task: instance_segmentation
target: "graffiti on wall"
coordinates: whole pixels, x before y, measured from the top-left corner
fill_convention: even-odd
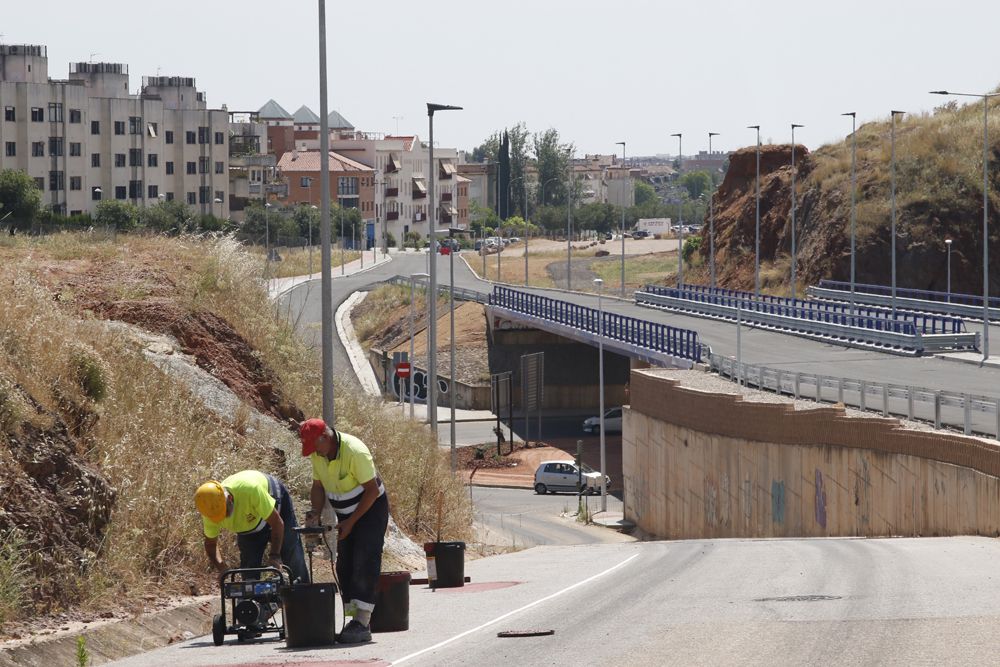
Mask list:
[[[415,400],[420,401],[426,401],[427,399],[429,378],[428,374],[421,370],[414,368],[412,374],[412,390]],[[404,400],[408,401],[410,398],[410,388],[407,379],[401,378],[393,374],[391,378],[391,392],[400,400]],[[438,376],[438,391],[440,396],[447,396],[450,388],[449,382],[446,379]]]

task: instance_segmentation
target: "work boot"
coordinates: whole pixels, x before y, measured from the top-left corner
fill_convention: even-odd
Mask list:
[[[372,636],[369,628],[354,619],[347,624],[342,632],[336,638],[338,643],[347,644],[356,644],[371,641]]]

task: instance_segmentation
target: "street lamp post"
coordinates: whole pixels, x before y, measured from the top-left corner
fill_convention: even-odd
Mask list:
[[[265,204],[265,273],[269,275],[270,258],[269,239],[269,210],[273,205],[267,201]]]
[[[683,255],[684,237],[683,214],[683,198],[682,193],[678,192],[678,224],[680,232],[680,239],[678,249],[678,288],[683,288]],[[678,174],[677,179],[679,184],[681,175],[683,155],[682,154],[682,133],[674,133],[669,136],[678,138],[679,151],[678,152]]]
[[[849,112],[841,114],[843,116],[850,116],[852,119],[852,152],[851,175],[851,220],[850,283],[850,307],[852,317],[855,311],[856,251],[856,137],[856,112]]]
[[[942,91],[931,91],[932,94],[974,97],[982,97],[984,108],[983,118],[984,122],[983,129],[983,332],[982,336],[983,360],[987,360],[989,356],[989,308],[988,233],[988,195],[989,191],[988,172],[988,103],[990,98],[1000,95],[1000,93],[973,94]]]
[[[570,157],[567,164],[568,167],[567,172],[567,279],[566,277],[567,290],[571,290],[571,280],[572,276],[571,269],[571,253],[572,247],[571,243],[572,211],[572,187],[573,183],[572,174],[572,158]]]
[[[796,176],[795,161],[795,129],[804,127],[803,125],[792,123],[791,128],[792,143],[791,152],[791,297],[794,301],[797,292],[796,285],[796,271],[797,257],[796,234],[796,201],[795,180]]]
[[[331,235],[329,212],[330,205],[328,101],[327,89],[328,85],[326,39],[326,0],[319,0],[319,60],[320,112],[320,168],[321,190],[321,258],[322,268],[321,287],[322,328],[321,333],[322,355],[322,401],[324,421],[333,428],[335,421],[335,410],[333,380],[333,308],[330,241]]]
[[[432,432],[436,440],[438,432],[437,403],[436,335],[437,331],[436,314],[437,281],[436,272],[436,236],[432,233],[430,238],[429,261],[429,281],[428,304],[429,315],[428,358],[428,412]],[[426,103],[429,122],[429,139],[428,143],[429,155],[429,184],[428,201],[429,217],[429,230],[436,230],[437,212],[435,206],[434,175],[435,176],[433,124],[435,111],[461,110],[461,107],[431,103]]]
[[[509,216],[510,212],[510,195],[514,182],[521,181],[524,186],[524,211],[523,209],[525,224],[526,222],[525,231],[527,228],[527,215],[526,211],[527,205],[527,193],[525,176],[522,172],[522,175],[510,180],[508,184],[507,199],[508,203],[507,208]],[[528,285],[527,258],[527,247],[525,247],[525,286]],[[501,281],[499,258],[498,256],[498,271],[497,282]]]
[[[599,404],[600,438],[601,492],[601,511],[607,511],[606,464],[605,423],[604,361],[603,348],[603,280],[597,277],[593,282],[597,289],[599,309],[598,328],[599,374]]]
[[[711,287],[716,287],[715,249],[714,218],[714,197],[715,193],[714,182],[714,175],[713,178],[713,191],[709,201],[710,229],[710,267]],[[708,133],[709,149],[710,158],[712,154],[712,138],[720,133],[712,132]]]
[[[896,309],[897,286],[896,265],[897,244],[896,239],[896,176],[895,153],[895,134],[896,116],[905,113],[901,111],[893,110],[891,112],[891,306],[893,315],[895,315]]]
[[[548,179],[542,183],[540,192],[541,196],[539,203],[536,206],[536,216],[537,214],[538,208],[545,206],[545,200],[544,196],[545,188],[548,183],[558,181],[559,177],[555,177]],[[525,251],[525,256],[526,276],[528,272],[528,249],[526,244]],[[528,285],[527,278],[526,280],[526,286]]]
[[[429,275],[425,273],[417,273],[410,276],[411,295],[410,310],[410,345],[409,350],[410,374],[408,377],[407,388],[409,393],[410,405],[410,420],[414,418],[415,393],[413,389],[413,377],[415,369],[414,348],[415,326],[415,284],[417,280],[429,279]]]
[[[313,261],[312,238],[312,211],[318,210],[317,206],[313,205],[310,205],[308,223],[308,227],[309,259],[309,270],[310,278],[313,274]]]
[[[455,323],[455,315],[454,296],[455,292],[454,273],[454,264],[455,246],[449,243],[449,269],[450,275],[449,298],[450,324],[450,375],[449,396],[450,418],[450,448],[451,470],[453,474],[457,469],[456,428],[456,358]],[[455,228],[449,227],[448,233],[449,239],[454,239]]]
[[[621,249],[621,276],[620,297],[625,298],[625,238],[624,234],[625,218],[625,198],[624,194],[628,185],[629,174],[625,165],[626,157],[626,142],[616,142],[616,144],[622,146],[623,161],[622,166],[625,170],[626,182],[626,186],[623,190],[621,225],[620,231],[622,248]]]
[[[947,247],[947,302],[951,303],[951,252],[953,240],[950,237],[944,240]]]
[[[755,269],[754,273],[755,279],[755,296],[760,297],[760,276],[759,272],[760,262],[760,150],[761,146],[760,141],[760,125],[751,125],[747,128],[756,130],[756,165],[755,188]]]

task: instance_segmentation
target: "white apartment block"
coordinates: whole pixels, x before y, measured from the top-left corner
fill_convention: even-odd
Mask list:
[[[145,77],[139,94],[130,94],[127,65],[112,63],[72,63],[67,80],[49,79],[46,46],[0,44],[0,169],[20,169],[33,177],[43,193],[43,204],[60,214],[91,213],[101,199],[118,199],[144,207],[162,200],[180,200],[201,213],[223,215],[229,201],[229,120],[227,110],[208,110],[204,93],[197,91],[193,77]]]

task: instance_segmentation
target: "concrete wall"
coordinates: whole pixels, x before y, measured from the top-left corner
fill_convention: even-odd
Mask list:
[[[669,538],[841,536],[927,536],[973,534],[1000,536],[1000,447],[983,440],[939,432],[908,430],[892,419],[848,417],[837,407],[795,411],[789,403],[745,403],[740,396],[695,391],[662,376],[662,371],[632,372],[632,406],[625,411],[623,453],[626,516],[648,533]]]
[[[382,387],[385,394],[398,398],[402,395],[409,400],[406,381],[395,377],[391,356],[373,347],[368,353],[369,361]],[[491,406],[490,385],[471,385],[457,381],[456,408],[471,410],[489,410]],[[424,369],[413,367],[413,386],[416,393],[417,402],[425,403],[427,394],[427,375]],[[438,379],[441,386],[438,396],[438,404],[445,407],[450,405],[450,378],[447,374],[439,375]]]

